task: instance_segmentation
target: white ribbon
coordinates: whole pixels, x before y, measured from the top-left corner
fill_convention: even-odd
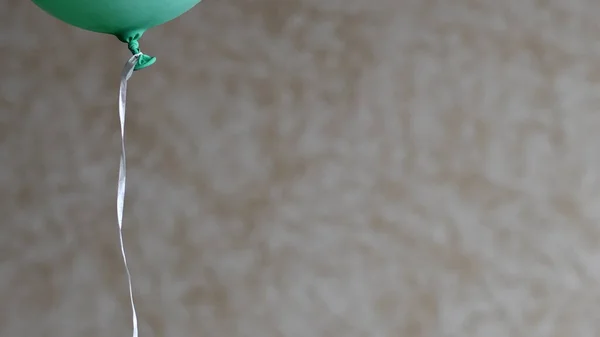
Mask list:
[[[130,78],[139,59],[142,54],[140,53],[131,57],[127,62],[122,71],[121,75],[119,95],[119,111],[121,135],[121,154],[119,172],[117,196],[117,217],[119,230],[120,244],[123,260],[127,275],[128,280],[130,300],[132,312],[133,337],[138,337],[138,322],[136,310],[133,297],[133,291],[131,274],[128,265],[124,247],[122,226],[124,202],[126,186],[126,163],[125,140],[125,127],[126,105],[127,83]]]

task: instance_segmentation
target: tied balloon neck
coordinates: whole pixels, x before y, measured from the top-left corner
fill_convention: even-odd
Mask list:
[[[133,39],[128,42],[128,48],[133,55],[139,55],[139,57],[136,65],[134,69],[135,70],[140,70],[149,66],[155,63],[156,62],[156,58],[145,54],[141,52],[137,39]]]
[[[138,40],[133,40],[128,43],[128,48],[131,52],[131,53],[135,55],[137,54],[141,54],[141,53]]]

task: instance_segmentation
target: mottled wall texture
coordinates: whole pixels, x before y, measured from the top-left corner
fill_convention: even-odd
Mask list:
[[[184,16],[145,34],[142,49],[160,58],[154,66],[136,73],[130,82],[128,128],[129,179],[125,215],[125,232],[140,317],[140,337],[594,337],[600,328],[600,1],[588,0],[206,0]],[[73,337],[130,336],[131,324],[125,274],[119,253],[115,206],[119,145],[117,99],[119,72],[130,54],[116,38],[74,29],[46,15],[28,0],[3,0],[0,7],[0,337]]]

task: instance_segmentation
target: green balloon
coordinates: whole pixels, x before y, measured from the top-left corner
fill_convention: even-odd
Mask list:
[[[134,54],[140,53],[138,41],[147,29],[163,24],[183,14],[198,4],[201,0],[32,0],[36,5],[49,14],[62,21],[77,27],[90,31],[114,35],[121,41],[128,44],[129,50]],[[156,58],[142,54],[135,69],[138,70],[149,66],[155,62]]]

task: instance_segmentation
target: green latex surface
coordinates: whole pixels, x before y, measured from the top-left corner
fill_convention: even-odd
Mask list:
[[[60,20],[77,27],[90,31],[114,35],[127,45],[133,54],[139,53],[138,41],[147,29],[163,24],[183,14],[198,4],[201,0],[32,0],[36,5],[46,12]],[[142,55],[135,69],[144,68],[154,63],[156,58],[146,55]]]

